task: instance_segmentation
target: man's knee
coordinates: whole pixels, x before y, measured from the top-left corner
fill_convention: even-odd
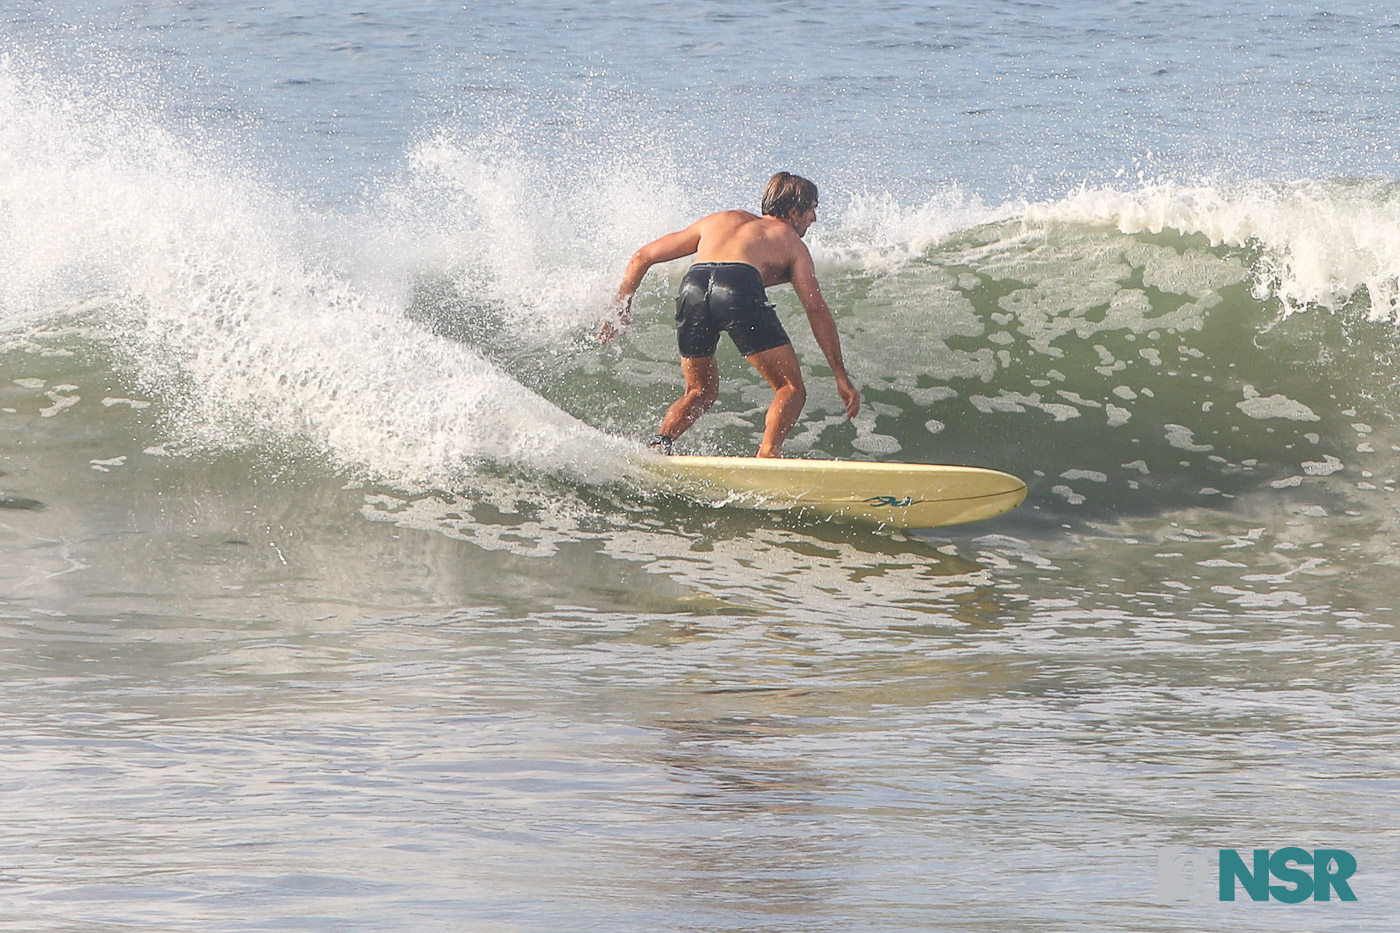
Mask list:
[[[805,405],[807,394],[805,385],[799,377],[780,386],[775,390],[775,394],[787,404],[795,406],[799,409]]]
[[[688,404],[705,409],[710,408],[717,400],[719,388],[718,383],[706,381],[687,387],[686,396]]]

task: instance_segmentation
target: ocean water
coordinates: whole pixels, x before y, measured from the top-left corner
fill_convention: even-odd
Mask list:
[[[1400,20],[1382,4],[995,3],[990,5],[607,2],[73,2],[0,8],[0,929],[22,931],[213,930],[1385,931],[1400,908],[1397,467],[1400,463],[1400,158],[1395,109]],[[631,250],[711,209],[749,207],[778,168],[814,178],[823,204],[809,241],[866,409],[850,423],[789,288],[771,292],[805,363],[811,394],[788,455],[983,464],[1027,479],[1026,505],[996,521],[906,534],[693,501],[657,486],[635,462],[679,383],[670,306],[684,261],[649,273],[628,335],[603,348],[591,338]],[[1355,902],[1284,904],[1177,897],[1158,878],[1164,853],[1295,846],[1350,851]],[[684,452],[746,454],[756,445],[769,392],[726,343],[720,404],[682,441]]]

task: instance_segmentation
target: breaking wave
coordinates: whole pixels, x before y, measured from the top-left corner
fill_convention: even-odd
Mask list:
[[[602,348],[591,338],[630,250],[703,211],[752,203],[763,179],[704,201],[687,195],[656,167],[657,154],[563,162],[513,143],[508,134],[465,139],[442,127],[411,145],[399,170],[361,203],[336,213],[301,204],[221,146],[170,131],[140,106],[57,87],[7,66],[0,70],[0,322],[12,353],[42,332],[75,328],[153,401],[169,441],[198,451],[254,446],[310,453],[392,487],[471,485],[480,474],[540,476],[598,485],[620,476],[677,388],[670,301],[683,263],[653,271],[638,299],[636,325],[626,339]],[[790,289],[773,292],[809,370],[810,404],[788,447],[789,454],[973,463],[1009,470],[1032,480],[1031,508],[1052,521],[1199,507],[1241,509],[1270,490],[1292,489],[1300,508],[1358,512],[1358,501],[1389,495],[1395,458],[1393,370],[1400,291],[1400,186],[1388,181],[1322,180],[1215,187],[1148,184],[1132,190],[1082,189],[1043,203],[988,204],[951,186],[924,203],[902,204],[882,189],[827,193],[811,245],[867,407],[859,421],[847,422]],[[684,442],[694,452],[745,453],[756,444],[768,390],[725,348],[721,403]],[[47,382],[66,380],[59,360]]]

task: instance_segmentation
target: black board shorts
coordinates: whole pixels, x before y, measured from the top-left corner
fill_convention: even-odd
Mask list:
[[[679,351],[682,357],[695,359],[714,356],[721,332],[728,332],[741,354],[748,356],[791,343],[772,304],[768,303],[759,270],[750,264],[738,262],[693,263],[684,278],[676,301]]]

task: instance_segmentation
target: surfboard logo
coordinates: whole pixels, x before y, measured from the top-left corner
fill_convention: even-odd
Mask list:
[[[901,498],[895,496],[885,495],[866,498],[863,502],[874,507],[909,507],[915,504],[914,500],[908,496]]]

